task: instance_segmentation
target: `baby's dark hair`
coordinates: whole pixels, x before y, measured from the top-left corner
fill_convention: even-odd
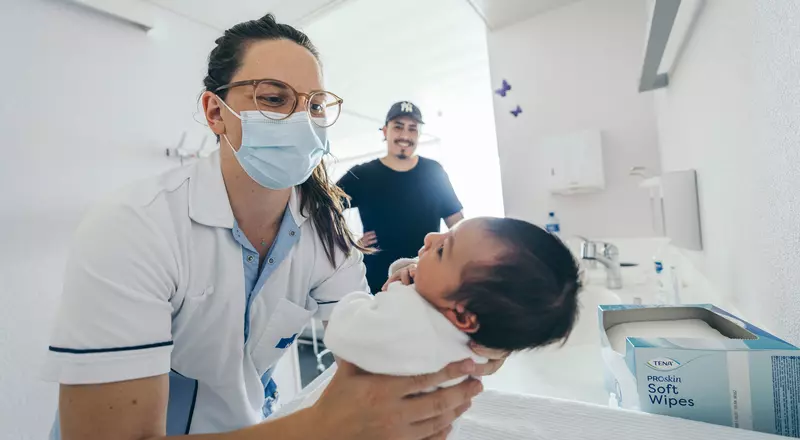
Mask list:
[[[544,346],[568,337],[577,318],[578,310],[578,293],[580,288],[579,267],[568,248],[558,238],[538,227],[525,221],[506,218],[490,218],[485,220],[484,228],[506,249],[496,262],[469,265],[463,270],[461,287],[449,298],[464,303],[465,309],[476,315],[480,328],[470,336],[475,342],[486,347],[512,351]]]

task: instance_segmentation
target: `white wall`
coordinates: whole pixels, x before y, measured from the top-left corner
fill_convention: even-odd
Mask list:
[[[638,81],[642,66],[647,13],[646,3],[639,0],[584,0],[490,33],[488,37],[491,72],[495,88],[506,78],[513,87],[507,97],[494,99],[505,208],[506,214],[542,224],[549,210],[557,211],[566,235],[582,234],[592,237],[653,236],[648,195],[638,187],[638,180],[627,175],[632,166],[645,166],[657,173],[659,169],[657,138],[652,95],[637,93]],[[606,190],[599,194],[553,198],[546,189],[547,170],[543,163],[543,152],[535,147],[538,139],[585,129],[598,129],[603,131]],[[519,104],[524,112],[516,119],[508,112]]]
[[[800,257],[794,249],[800,238],[800,117],[800,25],[800,4],[792,1],[709,0],[699,16],[696,26],[671,74],[669,87],[655,93],[663,170],[697,169],[704,251],[689,254],[725,296],[751,319],[795,343],[800,343],[800,297],[796,293],[800,280]]]
[[[491,97],[491,85],[484,23],[465,0],[349,0],[324,18],[304,27],[321,51],[326,77],[326,87],[343,96],[345,113],[331,130],[332,153],[347,161],[347,157],[360,156],[366,162],[365,154],[384,155],[387,147],[378,131],[391,104],[401,100],[409,100],[420,106],[426,123],[422,131],[422,142],[435,137],[439,141],[422,144],[418,153],[442,162],[469,217],[487,215],[501,216],[503,212],[500,175]],[[413,32],[407,31],[412,22]]]
[[[0,40],[4,41],[0,84],[4,84],[0,106],[0,126],[3,137],[0,168],[0,342],[0,437],[10,439],[43,439],[47,436],[55,409],[57,387],[38,381],[38,368],[47,349],[51,320],[60,295],[62,273],[72,230],[88,204],[123,184],[163,171],[178,164],[164,157],[163,148],[176,144],[183,130],[191,130],[193,144],[206,129],[193,120],[206,58],[218,33],[167,14],[159,15],[157,28],[149,34],[54,0],[3,0],[0,12]]]

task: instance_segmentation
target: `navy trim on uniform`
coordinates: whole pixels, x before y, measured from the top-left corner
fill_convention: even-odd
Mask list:
[[[266,420],[273,412],[277,404],[279,398],[277,385],[272,378],[274,367],[265,372],[260,379],[264,390],[264,401],[262,405],[262,414]]]
[[[174,341],[169,341],[135,346],[106,348],[98,349],[74,349],[50,346],[49,350],[53,352],[75,354],[88,354],[97,353],[116,352],[140,350],[174,345]]]
[[[194,389],[190,411],[184,435],[189,435],[194,412],[198,393],[199,381],[195,380],[195,384]]]
[[[286,338],[281,338],[279,342],[276,346],[275,348],[281,349],[285,349],[289,347],[295,340],[298,335],[297,333],[296,333],[291,336]]]
[[[191,425],[198,395],[199,381],[185,376],[172,368],[169,374],[169,396],[167,410],[167,435],[171,436],[186,435],[190,433]]]
[[[339,302],[340,301],[317,301],[317,304],[320,305],[324,305],[335,304]]]

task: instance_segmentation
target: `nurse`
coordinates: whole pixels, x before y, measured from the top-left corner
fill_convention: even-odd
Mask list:
[[[503,361],[499,360],[482,367],[469,362],[454,364],[436,374],[410,378],[371,376],[344,362],[317,405],[276,421],[261,423],[270,415],[276,395],[271,370],[313,315],[326,320],[337,301],[348,292],[367,289],[362,254],[342,218],[342,192],[328,180],[322,158],[329,150],[326,131],[338,118],[343,100],[323,88],[318,54],[306,35],[267,16],[228,29],[210,54],[202,102],[208,125],[220,140],[220,151],[211,157],[135,186],[94,208],[79,227],[64,279],[64,290],[45,369],[46,377],[60,384],[59,411],[50,438],[69,440],[149,440],[203,433],[216,434],[203,439],[443,439],[452,421],[466,409],[481,387],[474,379],[455,387],[415,397],[416,393],[466,373],[477,375],[493,373]]]

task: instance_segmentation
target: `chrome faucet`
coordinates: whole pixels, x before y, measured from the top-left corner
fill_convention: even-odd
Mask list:
[[[617,290],[622,288],[622,280],[619,259],[619,252],[617,247],[610,243],[596,243],[583,237],[579,237],[583,240],[581,246],[581,259],[598,262],[605,266],[607,275],[606,286],[608,289]],[[601,247],[598,252],[598,245]]]

